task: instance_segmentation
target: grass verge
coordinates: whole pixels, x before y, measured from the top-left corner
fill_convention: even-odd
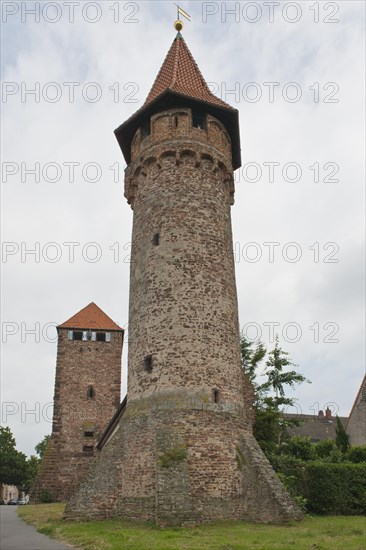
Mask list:
[[[28,523],[35,526],[40,532],[82,550],[365,550],[365,518],[358,516],[346,516],[308,517],[301,522],[278,526],[274,525],[252,524],[237,522],[222,522],[190,528],[167,528],[161,529],[146,523],[134,523],[117,519],[100,521],[82,522],[67,522],[62,519],[64,504],[42,504],[18,507],[19,515]]]

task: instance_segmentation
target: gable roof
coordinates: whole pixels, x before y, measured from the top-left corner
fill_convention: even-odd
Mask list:
[[[336,435],[336,418],[334,417],[329,419],[324,416],[322,417],[312,414],[299,414],[283,413],[283,417],[289,419],[296,419],[301,421],[301,425],[288,427],[287,430],[289,436],[306,436],[310,437],[312,442],[321,441],[327,439],[335,439]],[[347,421],[347,417],[339,417],[342,424],[345,427]]]
[[[227,109],[234,110],[231,106],[215,96],[209,89],[207,84],[185,41],[180,33],[178,33],[169,50],[145,102],[143,108],[162,94],[169,90],[187,97],[213,104]]]
[[[115,331],[123,331],[124,329],[120,327],[108,316],[93,302],[92,302],[56,328],[83,329],[85,330],[90,329],[95,329]]]

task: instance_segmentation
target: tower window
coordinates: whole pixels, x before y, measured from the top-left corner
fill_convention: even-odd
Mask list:
[[[150,131],[150,119],[149,119],[145,121],[144,122],[141,127],[141,138],[143,139],[149,136],[151,132]]]
[[[197,112],[193,112],[192,119],[192,125],[193,127],[206,130],[206,115],[202,113]]]
[[[174,127],[176,128],[178,127],[178,123],[179,121],[178,116],[174,116]]]
[[[88,387],[87,393],[87,397],[91,399],[94,399],[95,397],[95,391],[93,386],[92,385]]]
[[[152,371],[153,366],[152,361],[152,355],[147,355],[144,360],[144,368],[147,373],[151,373]]]
[[[152,241],[154,246],[159,246],[160,242],[160,237],[159,233],[155,233],[157,234],[154,234]]]
[[[111,334],[108,332],[97,332],[94,338],[91,339],[98,341],[99,342],[110,342],[111,340]]]
[[[94,437],[94,431],[84,431],[84,437],[90,437],[88,438]]]
[[[72,331],[73,335],[72,333],[72,339],[75,340],[79,340],[79,341],[83,340],[83,332],[81,331]]]
[[[220,400],[220,393],[218,389],[214,389],[213,392],[213,397],[214,403],[218,403]]]

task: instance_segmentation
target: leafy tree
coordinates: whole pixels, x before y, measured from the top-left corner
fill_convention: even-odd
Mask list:
[[[16,450],[16,443],[12,433],[9,427],[0,427],[0,485],[3,484],[14,485],[21,488],[27,476],[27,460],[26,455]]]
[[[306,378],[302,375],[294,370],[288,371],[284,371],[284,367],[297,366],[290,361],[288,352],[283,351],[279,345],[279,340],[276,334],[275,347],[269,354],[266,363],[265,373],[267,376],[267,382],[262,385],[263,389],[273,390],[275,393],[275,403],[293,405],[293,399],[285,398],[285,391],[284,386],[289,386],[294,389],[295,385],[306,381]]]
[[[337,447],[341,450],[342,453],[346,453],[348,450],[350,446],[349,439],[349,437],[344,428],[337,414],[336,419],[336,443]]]
[[[37,475],[39,467],[41,460],[35,456],[33,455],[27,460],[26,469],[26,474],[27,474],[22,485],[22,489],[27,495],[33,482]]]
[[[278,448],[282,440],[286,438],[286,429],[290,426],[301,424],[298,419],[284,419],[282,412],[285,405],[290,406],[294,404],[294,399],[285,396],[285,386],[293,388],[307,379],[295,370],[288,370],[288,367],[296,366],[290,360],[287,352],[283,351],[279,345],[278,335],[276,336],[275,347],[268,355],[263,375],[267,377],[266,382],[259,384],[256,377],[259,365],[265,356],[266,350],[263,344],[259,341],[254,344],[242,336],[241,343],[241,350],[242,366],[254,386],[255,400],[254,405],[255,419],[253,433],[263,450],[268,454],[275,452]]]
[[[306,436],[293,436],[285,443],[281,447],[281,452],[287,455],[292,456],[300,460],[308,461],[314,458],[314,446],[312,445],[310,437]]]
[[[315,456],[320,459],[330,459],[335,452],[339,452],[334,440],[332,439],[325,439],[327,440],[322,440],[317,442],[314,446],[314,448]]]
[[[266,353],[266,349],[261,341],[259,339],[255,344],[255,349],[251,349],[254,343],[248,340],[243,336],[240,341],[241,360],[243,369],[248,376],[255,389],[259,387],[256,381],[257,370],[259,365],[264,358]]]
[[[35,450],[36,452],[39,456],[41,460],[44,458],[47,448],[51,438],[51,435],[46,435],[41,442],[40,442],[35,446]]]

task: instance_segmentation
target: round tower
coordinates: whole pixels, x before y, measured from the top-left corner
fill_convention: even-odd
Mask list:
[[[301,516],[300,512],[285,491],[252,435],[250,389],[245,381],[240,359],[239,331],[230,212],[234,194],[233,169],[240,167],[239,112],[211,93],[183,39],[178,33],[143,106],[114,132],[128,165],[125,174],[125,195],[133,210],[133,221],[130,280],[128,375],[127,404],[111,422],[98,447],[101,452],[87,481],[70,501],[66,510],[66,517],[89,518],[120,516],[132,519],[149,519],[161,524],[177,524],[226,519],[252,519],[256,521],[281,521]]]
[[[125,195],[134,210],[130,281],[128,406],[140,410],[141,406],[155,416],[158,458],[163,461],[176,454],[187,457],[187,471],[180,500],[197,497],[207,514],[209,497],[219,497],[217,504],[221,507],[221,500],[237,494],[240,474],[237,462],[237,449],[245,422],[243,377],[240,359],[238,321],[230,211],[234,192],[230,136],[222,123],[204,110],[180,107],[162,111],[151,116],[149,129],[143,136],[143,128],[137,129],[131,144],[131,162],[125,177]],[[159,494],[166,510],[174,506],[171,501],[177,498],[170,478],[157,462],[157,473],[166,486]],[[192,514],[192,506],[185,502],[188,517]],[[231,505],[226,511],[231,518],[234,510]],[[158,436],[164,431],[162,443]]]
[[[191,108],[176,108],[159,112],[151,117],[149,135],[142,139],[140,127],[136,132],[132,143],[131,162],[125,177],[125,194],[134,211],[133,224],[130,283],[128,400],[132,400],[178,393],[185,400],[215,405],[217,409],[227,406],[243,409],[242,372],[239,349],[239,335],[230,212],[234,190],[232,172],[230,138],[223,124],[212,116],[202,111],[197,114]]]

